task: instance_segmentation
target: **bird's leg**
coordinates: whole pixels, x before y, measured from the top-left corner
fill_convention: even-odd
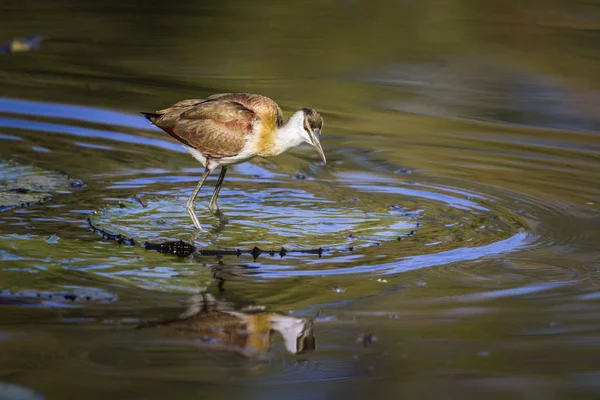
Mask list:
[[[204,172],[198,184],[191,195],[186,204],[186,209],[192,220],[194,225],[198,230],[202,230],[201,226],[195,213],[194,208],[194,202],[207,177],[212,170],[207,167]]]
[[[227,167],[222,165],[220,174],[213,194],[210,201],[209,205],[209,209],[215,216],[219,212],[219,208],[217,204],[217,198],[218,196],[223,183],[223,181],[227,171]]]

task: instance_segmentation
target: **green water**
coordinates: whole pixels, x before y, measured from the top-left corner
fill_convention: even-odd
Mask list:
[[[600,249],[600,49],[600,3],[593,1],[528,1],[522,2],[418,1],[198,2],[13,2],[0,15],[0,43],[19,36],[41,35],[46,38],[40,50],[0,55],[0,199],[5,207],[0,209],[0,398],[36,398],[56,399],[271,398],[371,398],[591,399],[600,396]],[[205,97],[218,92],[252,92],[269,96],[280,104],[287,119],[298,107],[315,107],[325,118],[322,141],[328,161],[325,167],[314,150],[305,145],[275,159],[259,159],[230,168],[219,201],[228,223],[211,216],[206,207],[218,174],[212,174],[197,201],[197,214],[206,230],[196,236],[184,206],[203,169],[175,140],[149,124],[138,112],[164,108],[181,99]],[[279,331],[270,340],[253,325],[223,325],[226,318],[271,323],[282,316],[312,328],[316,349],[300,354],[289,352]],[[174,330],[173,325],[135,329],[137,325],[180,318],[199,293],[204,293],[196,328]],[[200,252],[183,257],[145,249],[142,244],[180,240],[194,244]],[[251,250],[256,246],[274,254],[202,255],[204,250]],[[136,244],[118,243],[90,227],[89,218],[106,232],[134,239]],[[14,197],[21,195],[35,203],[23,206]],[[322,248],[323,254],[295,252]]]

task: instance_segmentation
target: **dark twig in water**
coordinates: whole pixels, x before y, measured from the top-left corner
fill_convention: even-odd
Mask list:
[[[148,250],[154,250],[161,253],[166,253],[175,255],[181,257],[186,257],[192,254],[196,251],[196,247],[181,240],[177,241],[172,241],[160,243],[152,243],[146,242],[141,246]]]
[[[148,206],[147,202],[141,198],[142,197],[138,194],[137,193],[134,197],[134,198],[143,208],[147,208]]]
[[[193,254],[201,256],[240,256],[245,254],[252,255],[255,262],[260,255],[267,254],[272,257],[278,255],[282,258],[289,254],[315,254],[321,257],[324,253],[334,251],[351,252],[355,252],[355,247],[351,246],[342,248],[323,248],[288,250],[283,247],[278,250],[266,250],[255,246],[251,249],[237,249],[233,250],[221,249],[199,249],[195,246],[182,240],[176,241],[169,241],[158,243],[146,242],[141,246],[147,250],[153,250],[162,253],[175,255],[179,257],[187,257]],[[112,240],[122,244],[136,245],[136,243],[133,238],[128,238],[120,234],[111,234],[102,229],[95,226],[88,216],[87,221],[93,231],[100,234],[103,239]],[[396,240],[400,241],[415,234],[413,230],[404,237],[399,236]],[[135,199],[145,208],[143,200],[136,195]],[[381,246],[383,243],[375,242],[369,246]]]
[[[87,218],[87,221],[90,227],[95,233],[99,233],[102,237],[104,239],[112,240],[117,242],[120,244],[126,243],[125,244],[133,245],[136,243],[133,239],[125,237],[120,234],[112,234],[94,226],[90,218]]]
[[[182,240],[177,241],[170,241],[159,243],[154,243],[146,242],[141,246],[148,250],[153,250],[162,253],[172,254],[181,257],[186,257],[194,253],[203,256],[220,256],[231,255],[240,256],[244,254],[252,255],[255,261],[260,255],[267,254],[273,256],[277,254],[282,257],[288,254],[317,254],[319,257],[328,250],[320,247],[316,249],[296,250],[287,250],[283,247],[279,250],[264,250],[257,247],[250,249],[220,250],[216,249],[198,250],[195,246]],[[136,245],[135,241],[120,234],[111,234],[102,229],[95,226],[89,217],[87,221],[93,231],[101,235],[103,239],[115,241],[122,244]]]
[[[252,255],[255,261],[260,255],[267,254],[271,256],[279,255],[281,258],[288,254],[316,254],[320,257],[327,250],[322,248],[301,250],[287,250],[283,247],[279,250],[263,250],[256,246],[251,249],[237,249],[233,250],[215,249],[197,250],[196,247],[181,240],[160,243],[156,244],[147,242],[142,246],[148,250],[154,250],[163,253],[167,253],[177,255],[181,257],[185,257],[194,253],[201,256],[224,256],[228,255],[235,256],[240,256],[246,254]]]

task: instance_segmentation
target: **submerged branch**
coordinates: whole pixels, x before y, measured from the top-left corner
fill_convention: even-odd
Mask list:
[[[282,247],[278,250],[266,250],[255,246],[251,249],[237,249],[233,250],[221,249],[199,249],[195,246],[182,240],[176,241],[168,241],[157,243],[144,242],[141,246],[147,250],[153,250],[162,253],[175,255],[179,257],[186,257],[194,254],[202,256],[229,256],[227,255],[240,256],[246,254],[251,255],[255,260],[261,255],[267,254],[272,257],[278,255],[282,258],[287,255],[298,254],[303,254],[305,255],[314,254],[320,257],[325,253],[335,251],[354,252],[355,248],[352,246],[341,249],[335,248],[325,248],[321,247],[312,249],[301,249],[289,250]],[[100,234],[103,239],[114,241],[120,244],[134,245],[138,244],[134,239],[126,237],[121,234],[112,234],[94,225],[91,219],[88,216],[87,221],[91,229],[96,233]],[[373,246],[380,246],[380,243],[374,243]],[[412,230],[409,236],[415,234]],[[396,240],[402,240],[401,236]]]

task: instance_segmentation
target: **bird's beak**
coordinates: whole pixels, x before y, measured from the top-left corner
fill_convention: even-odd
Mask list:
[[[319,139],[320,134],[320,130],[315,130],[311,135],[312,143],[315,148],[325,164],[326,164],[326,157],[325,155]]]

